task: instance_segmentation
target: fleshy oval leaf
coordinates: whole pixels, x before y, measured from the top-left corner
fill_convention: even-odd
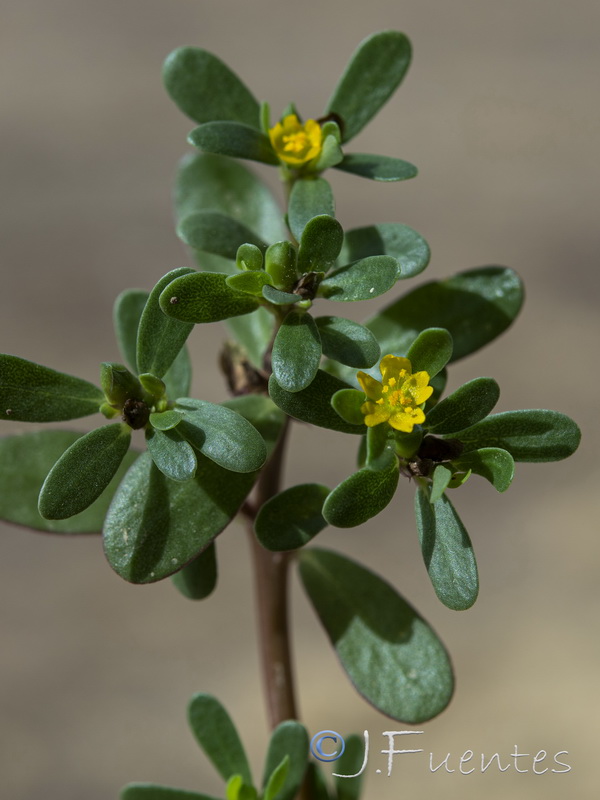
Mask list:
[[[335,205],[332,191],[328,182],[320,177],[307,177],[296,180],[290,194],[288,209],[288,222],[291,231],[296,240],[300,243],[305,227],[312,218],[323,215],[335,217]]]
[[[499,493],[508,490],[514,476],[514,460],[510,453],[503,449],[495,447],[488,447],[473,450],[462,455],[452,461],[452,467],[461,472],[472,472],[486,478]]]
[[[249,313],[258,308],[258,300],[252,296],[229,287],[226,282],[226,275],[222,273],[198,272],[174,280],[166,287],[160,296],[160,307],[167,316],[182,322],[195,323],[213,322]]]
[[[214,696],[204,693],[198,693],[193,696],[188,707],[188,720],[193,733],[198,743],[223,779],[227,781],[234,775],[240,775],[244,783],[252,786],[252,778],[247,757],[238,733],[232,720],[225,708]]]
[[[146,431],[146,444],[155,464],[162,473],[172,480],[182,482],[187,481],[194,477],[197,465],[196,455],[191,445],[174,429],[161,430],[150,427]]]
[[[341,225],[334,217],[324,214],[313,218],[305,224],[300,241],[298,256],[298,270],[302,273],[307,273],[313,271],[321,271],[326,272],[334,266],[343,244],[343,230]]]
[[[341,317],[329,316],[316,317],[315,322],[320,336],[324,355],[348,366],[361,369],[372,367],[379,360],[380,354],[379,344],[369,329],[355,322]]]
[[[267,549],[273,551],[283,551],[294,550],[304,546],[328,525],[322,514],[323,504],[330,491],[328,487],[315,483],[292,486],[268,500],[259,510],[254,526],[256,535],[260,543]]]
[[[460,387],[447,397],[440,401],[427,414],[425,426],[429,432],[437,435],[442,434],[450,434],[471,426],[488,416],[498,401],[500,393],[500,388],[494,379],[487,377],[481,377],[472,380]]]
[[[452,357],[453,344],[451,335],[443,328],[428,328],[420,333],[410,347],[406,357],[410,360],[413,373],[425,370],[431,379],[436,376],[446,365]]]
[[[307,731],[302,724],[294,720],[286,720],[278,725],[273,732],[270,739],[263,774],[263,786],[267,785],[270,777],[278,767],[286,756],[289,757],[289,767],[282,786],[275,796],[275,800],[291,800],[295,797],[302,782],[307,765],[309,744]]]
[[[234,260],[241,245],[246,243],[253,244],[263,250],[267,247],[264,241],[243,223],[227,215],[216,211],[208,210],[194,213],[183,218],[179,224],[177,230],[179,237],[188,245],[196,250],[200,250]]]
[[[405,180],[413,178],[418,174],[418,170],[413,164],[397,158],[373,154],[357,153],[345,154],[342,160],[334,165],[336,169],[362,177],[381,182],[392,182]]]
[[[216,587],[218,574],[215,543],[213,542],[198,556],[179,571],[171,576],[172,583],[184,597],[193,600],[202,600],[209,596]]]
[[[410,227],[399,223],[382,223],[350,230],[345,232],[344,244],[339,259],[339,263],[347,263],[371,256],[380,255],[387,255],[395,258],[398,263],[397,280],[416,276],[426,268],[431,256],[430,249],[425,239]]]
[[[347,302],[372,299],[388,291],[395,283],[397,279],[397,263],[395,258],[388,256],[372,256],[333,270],[321,283],[319,287],[319,295],[334,301]]]
[[[279,163],[278,159],[267,136],[255,127],[232,121],[210,121],[193,130],[188,136],[189,143],[205,152],[232,157],[237,157],[274,165]]]
[[[300,574],[304,587],[344,669],[357,690],[376,709],[396,720],[414,724],[428,720],[441,713],[450,701],[453,690],[453,676],[448,654],[433,630],[401,596],[385,581],[361,565],[337,553],[311,547],[299,552]]]
[[[286,316],[283,321],[274,341],[271,358],[273,373],[278,384],[288,392],[298,392],[310,385],[314,379],[318,369],[322,353],[321,340],[317,326],[309,313],[292,310]]]

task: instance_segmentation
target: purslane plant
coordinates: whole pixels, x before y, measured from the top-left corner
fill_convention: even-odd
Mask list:
[[[345,147],[395,91],[410,64],[410,42],[402,33],[387,31],[369,37],[356,50],[321,118],[304,121],[292,103],[273,124],[267,103],[260,104],[225,63],[203,49],[181,48],[169,56],[164,69],[165,86],[178,106],[197,123],[188,140],[202,152],[184,157],[177,176],[175,199],[177,230],[202,269],[182,268],[165,274],[151,291],[125,290],[114,307],[115,332],[125,364],[102,363],[99,386],[12,355],[0,355],[0,419],[36,422],[64,421],[101,412],[109,421],[86,435],[60,430],[6,437],[0,443],[3,488],[0,517],[11,522],[54,533],[103,532],[106,558],[125,580],[142,585],[169,577],[186,597],[202,600],[215,589],[217,578],[215,539],[240,512],[249,524],[257,591],[261,654],[272,735],[260,789],[255,787],[241,742],[226,711],[214,697],[196,694],[190,705],[190,722],[197,739],[225,781],[226,800],[290,800],[298,794],[318,800],[348,797],[343,779],[328,787],[316,763],[308,765],[308,735],[297,719],[288,625],[287,582],[289,564],[297,563],[302,584],[350,680],[369,703],[393,719],[418,724],[439,714],[451,699],[454,681],[449,655],[433,630],[397,590],[365,567],[336,552],[308,545],[326,526],[355,527],[377,515],[393,500],[401,477],[414,486],[416,526],[428,575],[439,600],[451,609],[465,610],[475,602],[480,587],[472,544],[449,496],[473,476],[485,477],[500,493],[509,488],[517,461],[539,462],[565,459],[577,449],[580,433],[574,421],[554,410],[526,410],[492,413],[500,394],[492,377],[475,377],[444,398],[448,365],[490,343],[514,321],[524,301],[521,280],[512,270],[496,266],[471,269],[443,281],[428,282],[392,301],[363,324],[330,313],[323,300],[341,303],[371,300],[426,269],[430,253],[424,238],[406,225],[389,221],[344,231],[336,217],[333,192],[322,172],[331,167],[375,180],[396,181],[414,177],[417,169],[398,158],[345,152]],[[280,471],[290,419],[357,437],[359,466],[335,488],[308,482],[281,490]],[[195,326],[226,319],[235,340],[226,344],[220,361],[233,397],[219,404],[189,397],[191,368],[185,342]],[[285,189],[286,209],[283,217],[269,190],[236,157],[278,166]],[[147,784],[130,784],[121,795],[128,800],[206,799],[206,795]],[[362,760],[359,739],[349,738],[341,774],[355,774]],[[143,431],[147,453],[130,450],[133,430]]]

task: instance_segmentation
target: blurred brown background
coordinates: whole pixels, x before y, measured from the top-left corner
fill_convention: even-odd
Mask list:
[[[384,186],[334,172],[339,218],[345,227],[377,221],[405,221],[427,237],[434,253],[428,279],[489,262],[510,265],[524,276],[529,297],[518,323],[493,346],[455,367],[451,388],[479,374],[493,375],[504,389],[499,408],[550,407],[570,414],[583,426],[584,445],[568,463],[518,466],[518,477],[506,496],[476,478],[457,495],[457,506],[475,541],[482,582],[481,598],[470,612],[453,613],[439,605],[426,578],[411,517],[412,491],[405,486],[386,513],[362,529],[324,532],[319,543],[358,556],[393,582],[434,625],[453,654],[458,681],[454,702],[418,739],[427,754],[398,759],[391,778],[374,773],[385,765],[383,730],[406,728],[372,712],[348,685],[296,581],[293,590],[295,644],[303,719],[310,730],[371,731],[372,747],[366,798],[593,798],[597,787],[600,545],[597,533],[597,346],[600,10],[597,0],[475,0],[386,2],[238,0],[1,0],[0,74],[2,125],[0,349],[96,381],[99,361],[118,359],[111,326],[112,299],[129,285],[149,288],[167,270],[191,263],[171,228],[170,194],[173,172],[191,126],[161,89],[160,64],[173,47],[193,43],[218,53],[277,114],[292,98],[305,116],[318,116],[350,54],[365,35],[388,27],[407,31],[415,47],[414,63],[400,91],[350,149],[398,155],[420,166],[418,180]],[[267,733],[257,670],[248,552],[242,528],[232,526],[221,539],[221,586],[205,604],[194,604],[179,597],[168,583],[139,588],[127,585],[106,566],[98,537],[63,539],[3,526],[0,541],[0,786],[6,800],[109,800],[129,780],[149,780],[222,795],[221,783],[193,741],[185,722],[185,703],[195,690],[215,692],[233,713],[260,776]],[[335,433],[295,429],[287,483],[315,480],[334,485],[353,470],[353,443]],[[458,774],[458,759],[465,750],[508,758],[517,744],[521,753],[568,751],[569,774],[531,775],[531,758],[518,762],[527,772]],[[218,401],[224,387],[214,364],[220,325],[192,334],[198,396]],[[454,774],[428,771],[428,752],[438,764],[449,752]],[[3,424],[2,434],[34,427]],[[373,312],[376,301],[357,310],[359,318]],[[277,188],[275,173],[266,169],[267,179]]]

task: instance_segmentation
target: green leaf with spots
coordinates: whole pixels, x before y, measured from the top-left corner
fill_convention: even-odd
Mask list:
[[[331,399],[334,394],[341,389],[352,388],[334,376],[319,369],[312,383],[305,389],[299,392],[288,392],[279,385],[272,374],[269,383],[269,395],[275,404],[291,417],[322,427],[346,433],[361,434],[366,433],[366,426],[351,424],[343,420],[332,407]]]
[[[216,546],[213,542],[196,558],[171,577],[172,583],[184,597],[193,600],[201,600],[213,593],[217,583],[217,575]]]
[[[329,524],[342,528],[358,526],[380,513],[391,501],[397,488],[399,477],[399,462],[393,450],[388,448],[377,458],[339,484],[329,495],[324,503],[322,513],[324,518]]]
[[[255,127],[232,121],[213,121],[202,124],[188,135],[188,142],[199,149],[209,153],[252,160],[269,164],[276,166],[279,162],[268,137]]]
[[[246,754],[235,726],[223,705],[214,696],[203,693],[198,693],[192,697],[188,707],[188,719],[193,733],[198,743],[223,779],[227,781],[234,775],[240,775],[247,785],[252,786],[252,778]]]
[[[389,256],[372,256],[336,269],[322,281],[319,287],[319,295],[331,300],[345,302],[372,299],[388,291],[395,283],[397,279],[397,260]]]
[[[209,402],[191,398],[179,398],[175,409],[183,413],[184,418],[178,427],[178,432],[192,445],[204,455],[225,469],[238,473],[251,473],[261,468],[266,460],[266,445],[261,435],[247,419],[230,408]]]
[[[163,80],[168,93],[183,113],[199,124],[214,120],[232,120],[259,128],[259,104],[245,85],[231,69],[216,56],[200,48],[188,47],[180,47],[172,52],[166,59],[163,69]]]
[[[342,264],[377,255],[385,255],[393,257],[397,260],[397,280],[416,276],[426,268],[430,259],[430,249],[424,238],[411,228],[405,225],[397,223],[383,223],[349,230],[345,232],[344,244],[338,260]]]
[[[341,117],[343,141],[347,141],[356,136],[387,101],[402,81],[411,61],[411,49],[410,40],[402,33],[390,30],[376,33],[363,40],[353,54],[349,63],[334,91],[327,107],[326,114],[333,113]]]
[[[289,766],[283,784],[275,795],[274,800],[293,800],[301,785],[307,765],[309,743],[307,731],[302,724],[294,720],[288,720],[279,724],[272,733],[269,743],[263,774],[263,786],[267,785],[270,778],[286,756],[289,758]]]
[[[292,310],[286,315],[276,336],[273,346],[271,359],[272,363],[273,374],[279,385],[288,392],[297,392],[306,388],[313,381],[318,370],[322,352],[319,331],[312,317],[306,312]]]
[[[131,583],[142,584],[162,580],[177,571],[197,557],[229,523],[252,488],[256,473],[234,474],[197,452],[198,467],[194,478],[183,483],[170,480],[156,467],[149,453],[143,453],[127,473],[113,499],[104,523],[104,549],[111,567],[123,578]]]
[[[194,477],[197,465],[196,455],[191,445],[175,430],[159,430],[151,427],[146,430],[146,444],[155,464],[162,473],[172,480],[182,482],[187,481]]]
[[[365,327],[357,323],[344,318],[332,316],[322,316],[314,319],[320,335],[324,355],[346,365],[357,368],[369,368],[379,361],[380,353],[379,344],[371,332]]]
[[[283,551],[294,550],[304,546],[326,527],[327,523],[321,513],[324,502],[330,491],[328,487],[318,484],[302,484],[287,489],[271,498],[260,508],[254,524],[255,533],[260,543],[267,549],[273,551]]]
[[[357,153],[345,154],[343,159],[335,165],[336,169],[376,181],[387,182],[401,181],[413,178],[418,174],[417,168],[412,164],[397,158],[373,154]]]
[[[418,490],[415,499],[415,512],[420,543],[426,567],[436,594],[443,604],[453,610],[465,610],[471,607],[476,601],[479,589],[477,566],[469,535],[449,499],[444,495],[432,505],[424,490]]]
[[[312,218],[305,225],[301,236],[298,257],[298,269],[300,273],[307,273],[313,271],[321,271],[326,272],[334,266],[343,244],[343,230],[340,224],[334,217],[324,214]]]
[[[499,399],[500,391],[498,384],[493,378],[481,377],[469,381],[446,398],[437,403],[427,414],[425,425],[428,431],[434,434],[450,434],[469,427],[483,419],[491,412]]]
[[[258,307],[258,300],[252,296],[230,288],[226,283],[226,274],[204,272],[184,276],[173,281],[165,288],[160,297],[160,307],[167,316],[182,322],[201,323],[213,322],[252,312]]]
[[[103,492],[112,480],[127,452],[131,439],[131,429],[123,423],[105,425],[89,433],[76,440],[63,454],[54,465],[47,476],[40,491],[38,507],[40,514],[47,519],[65,519],[81,512],[90,506]]]
[[[470,451],[452,460],[452,465],[455,471],[466,472],[470,471],[485,478],[500,492],[506,491],[510,485],[514,476],[514,459],[506,450],[494,447],[488,447]]]
[[[50,520],[42,518],[38,509],[38,497],[46,476],[63,453],[81,437],[82,433],[60,430],[47,430],[33,433],[21,434],[0,439],[0,483],[2,487],[0,494],[0,519],[40,531],[64,534],[77,534],[100,533],[110,501],[126,471],[140,454],[132,450],[127,453],[117,471],[105,490],[86,510],[64,520]]]
[[[214,211],[208,210],[191,214],[182,219],[177,230],[178,235],[186,244],[195,249],[218,255],[228,259],[235,259],[240,246],[245,243],[254,244],[262,250],[266,249],[266,243],[244,224],[225,214]]]
[[[288,210],[288,221],[291,232],[297,241],[301,240],[305,227],[312,218],[324,215],[335,217],[335,205],[332,191],[330,185],[325,179],[316,177],[307,177],[296,180],[290,194]]]
[[[403,598],[385,581],[358,563],[331,551],[311,547],[301,551],[298,556],[302,583],[345,671],[359,693],[378,710],[396,720],[414,724],[429,720],[442,712],[450,700],[453,690],[453,674],[447,652],[431,628]]]
[[[438,374],[446,365],[452,357],[453,345],[452,338],[448,331],[442,328],[428,328],[420,333],[410,347],[406,357],[410,360],[413,373],[424,370],[428,373],[431,378]]]
[[[581,433],[576,423],[569,417],[557,411],[533,409],[504,412],[490,416],[467,429],[456,432],[455,436],[465,445],[465,453],[485,447],[497,447],[508,451],[516,462],[542,462],[562,460],[575,453],[580,441]]]
[[[62,421],[87,416],[98,412],[105,396],[100,389],[87,381],[37,364],[13,355],[0,354],[0,420],[36,422]]]
[[[159,378],[163,377],[181,350],[193,327],[191,324],[183,324],[178,320],[169,318],[162,312],[159,303],[160,294],[165,290],[176,280],[186,276],[196,274],[191,268],[180,268],[171,271],[161,278],[150,293],[140,319],[137,336],[137,367],[138,373],[150,373]]]

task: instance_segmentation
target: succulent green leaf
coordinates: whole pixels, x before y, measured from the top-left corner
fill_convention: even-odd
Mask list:
[[[147,783],[131,783],[124,787],[121,791],[119,796],[120,800],[220,800],[208,795],[185,790]]]
[[[216,56],[200,48],[182,47],[172,52],[166,59],[163,69],[163,80],[168,93],[183,113],[200,124],[214,120],[231,120],[257,127],[259,123],[259,104],[248,89],[233,71]]]
[[[90,415],[98,412],[104,398],[102,391],[87,381],[37,364],[13,355],[0,354],[0,419],[17,421],[36,422],[62,421]]]
[[[196,455],[192,446],[174,429],[160,430],[151,427],[146,430],[146,441],[147,447],[158,469],[171,480],[184,482],[194,477],[197,465]]]
[[[270,242],[281,240],[285,234],[282,219],[282,213],[269,188],[242,164],[229,158],[210,154],[191,154],[182,159],[176,178],[175,197],[175,208],[177,224],[191,215],[206,211],[219,212],[240,222],[263,241]],[[196,253],[202,267],[204,253]]]
[[[175,572],[198,556],[229,523],[252,488],[256,475],[252,473],[235,474],[222,468],[201,454],[197,454],[198,467],[194,479],[184,483],[171,481],[158,470],[149,453],[144,453],[128,471],[112,501],[104,525],[104,549],[110,565],[124,580],[139,584],[159,581]]]
[[[307,224],[312,218],[324,215],[335,217],[335,205],[332,191],[330,185],[325,179],[316,177],[306,177],[295,181],[290,195],[288,209],[288,221],[290,229],[295,239],[299,242]]]
[[[383,454],[388,443],[391,432],[393,437],[393,446],[396,450],[396,441],[401,436],[400,432],[393,431],[387,424],[380,424],[367,429],[366,446],[366,464],[369,465],[378,460]],[[405,436],[411,436],[411,434],[405,434]]]
[[[243,158],[274,165],[279,163],[278,159],[267,136],[255,127],[232,121],[211,121],[203,124],[192,131],[188,136],[188,142],[199,149],[209,153],[233,157]]]
[[[285,292],[294,286],[298,276],[297,271],[297,253],[295,248],[290,241],[284,240],[273,244],[268,247],[265,254],[265,270],[272,277],[271,283]]]
[[[264,439],[268,458],[273,451],[282,432],[286,417],[270,398],[259,395],[246,395],[227,400],[221,404],[225,407],[231,409],[239,414],[252,424]]]
[[[112,480],[127,452],[131,439],[131,430],[125,423],[106,425],[87,434],[76,440],[63,454],[49,472],[40,491],[38,507],[41,515],[48,519],[64,519],[75,515],[89,507],[102,493]]]
[[[252,270],[239,273],[232,275],[226,277],[226,285],[235,290],[257,296],[262,297],[262,288],[270,282],[269,277],[266,272],[259,270]]]
[[[319,294],[330,300],[346,302],[372,299],[388,291],[395,283],[397,279],[397,263],[395,258],[381,255],[364,258],[342,267],[337,268],[320,283]]]
[[[447,383],[448,377],[447,369],[445,368],[430,380],[430,384],[434,390],[432,395],[426,402],[424,410],[426,415],[428,415],[431,409],[439,402],[440,398],[444,391]]]
[[[313,381],[318,370],[322,352],[319,331],[312,317],[307,312],[291,310],[285,317],[274,341],[272,352],[272,364],[273,374],[279,385],[288,392],[297,392],[306,388]]]
[[[217,321],[252,312],[258,307],[258,301],[255,297],[233,289],[226,284],[226,274],[219,273],[203,272],[184,276],[173,281],[165,288],[160,297],[160,307],[167,316],[182,322],[193,323],[204,323]]]
[[[457,360],[483,347],[507,329],[519,312],[523,301],[523,286],[517,274],[508,268],[489,266],[466,271],[443,281],[430,282],[408,293],[369,320],[366,326],[373,332],[380,343],[383,352],[401,355],[405,353],[418,333],[429,327],[442,327],[450,332],[454,345],[452,361]]]
[[[471,607],[476,601],[479,589],[478,573],[475,557],[469,536],[449,499],[444,495],[432,505],[424,490],[418,490],[415,499],[415,512],[418,530],[424,561],[436,595],[444,605],[453,610],[465,610]]]
[[[152,427],[162,431],[170,430],[176,427],[183,418],[182,414],[174,409],[170,409],[163,412],[154,412],[150,414],[149,420]]]
[[[277,767],[272,772],[265,786],[263,794],[263,800],[273,800],[280,792],[284,785],[290,766],[290,759],[289,755],[285,755]]]
[[[191,398],[182,398],[177,401],[176,409],[184,414],[184,419],[177,428],[178,432],[204,455],[225,469],[240,473],[251,473],[261,468],[266,459],[266,445],[261,435],[247,419],[230,408],[209,402]]]
[[[191,214],[181,220],[177,231],[180,238],[188,245],[197,250],[201,250],[235,260],[239,247],[243,244],[248,243],[253,244],[262,249],[266,248],[266,244],[244,224],[229,216],[220,212],[208,210]]]
[[[498,401],[500,392],[499,386],[493,378],[481,377],[469,381],[439,403],[427,413],[425,426],[430,433],[437,434],[450,434],[469,427],[488,416]]]
[[[407,357],[411,363],[413,373],[424,370],[429,374],[430,378],[438,374],[446,365],[452,357],[453,344],[451,335],[445,328],[428,328],[419,334],[408,350]]]
[[[317,762],[311,761],[307,765],[306,776],[307,784],[312,788],[314,800],[336,800],[335,795],[330,795],[327,783],[323,771],[320,767]]]
[[[438,464],[433,471],[431,491],[429,497],[429,501],[432,505],[440,500],[451,481],[453,474],[453,470],[443,464]]]
[[[331,404],[331,399],[334,394],[341,389],[352,388],[334,376],[319,369],[312,383],[305,389],[299,392],[288,392],[279,385],[272,374],[269,383],[269,395],[275,404],[291,417],[322,427],[346,433],[361,434],[366,433],[366,426],[353,424],[344,421],[333,408]]]
[[[334,779],[337,792],[337,800],[359,800],[362,786],[362,774],[360,774],[365,758],[365,743],[363,738],[355,734],[351,734],[345,738],[345,747],[344,751],[335,764],[336,770],[334,774]],[[351,778],[340,776],[357,776]]]
[[[463,472],[471,471],[485,478],[500,492],[506,491],[510,485],[514,476],[514,459],[506,450],[494,447],[486,447],[465,453],[452,461],[453,469]]]
[[[127,399],[143,399],[143,390],[140,381],[123,365],[114,363],[104,362],[101,365],[101,387],[108,402],[115,405],[122,406]]]
[[[227,319],[227,325],[237,340],[243,347],[250,361],[256,368],[263,369],[263,361],[265,353],[273,338],[273,330],[275,322],[275,317],[264,308],[260,307],[253,313]],[[189,391],[173,396],[187,396]]]
[[[294,550],[304,546],[326,527],[327,523],[321,513],[324,502],[330,491],[328,487],[318,484],[302,484],[287,489],[268,500],[259,510],[254,526],[257,538],[266,549],[273,551],[283,551]]]
[[[465,430],[459,431],[454,435],[465,445],[465,453],[484,447],[497,447],[508,451],[516,462],[545,462],[565,459],[575,452],[580,442],[581,433],[576,423],[566,415],[550,410],[529,409],[504,412],[492,415]]]
[[[270,740],[264,768],[263,781],[263,786],[267,785],[269,780],[285,757],[289,757],[289,767],[282,786],[274,796],[274,800],[293,800],[297,793],[302,781],[307,766],[309,742],[306,730],[302,724],[294,720],[288,720],[279,724],[272,733]]]
[[[343,124],[342,129],[343,141],[348,141],[360,131],[389,99],[401,82],[408,68],[411,58],[411,43],[404,34],[396,31],[383,31],[370,36],[360,43],[335,89],[327,107],[327,114],[334,113],[341,117]]]
[[[185,344],[163,377],[166,389],[167,396],[171,398],[188,395],[190,390],[192,377],[192,368],[188,349]]]
[[[305,224],[300,240],[300,246],[298,256],[298,269],[300,273],[307,273],[313,271],[321,271],[326,272],[335,265],[338,256],[343,243],[343,229],[339,222],[332,216],[322,214],[311,219]]]
[[[412,164],[397,158],[372,154],[352,153],[345,155],[343,159],[335,165],[336,169],[376,181],[387,182],[400,181],[414,178],[418,173],[417,168]]]
[[[331,405],[343,420],[353,425],[364,425],[364,415],[361,410],[361,408],[365,401],[365,396],[364,392],[350,388],[344,388],[337,391],[331,398]]]
[[[181,594],[190,600],[202,600],[209,596],[216,588],[217,578],[216,546],[213,542],[196,558],[171,577],[171,581]]]
[[[159,378],[163,377],[184,345],[187,338],[193,327],[191,324],[183,324],[178,320],[169,318],[162,312],[159,303],[160,294],[165,290],[176,280],[186,276],[196,274],[191,268],[180,268],[171,271],[161,278],[151,292],[141,316],[138,329],[137,340],[137,361],[138,373],[151,373]]]
[[[322,513],[325,520],[331,525],[342,528],[358,526],[380,513],[391,501],[397,488],[399,477],[399,461],[391,448],[387,448],[379,458],[373,460],[360,470],[344,480],[329,494],[323,506]]]
[[[260,248],[255,245],[247,243],[243,243],[238,249],[236,255],[236,266],[241,270],[247,270],[254,271],[261,270],[263,266],[263,254]]]
[[[282,291],[268,284],[264,286],[262,291],[263,297],[271,303],[277,305],[288,305],[296,303],[302,299],[300,295]]]
[[[324,170],[337,165],[343,160],[344,156],[342,149],[338,140],[337,136],[331,134],[327,134],[323,130],[324,135],[321,152],[314,167],[315,171],[320,172]]]
[[[334,552],[310,547],[299,552],[300,575],[305,589],[348,676],[360,694],[379,711],[397,720],[414,724],[433,718],[447,706],[453,691],[453,673],[446,650],[431,628],[403,598],[385,581],[361,565]]]
[[[344,318],[332,316],[322,316],[314,319],[321,338],[323,352],[326,356],[349,366],[357,368],[369,368],[379,361],[380,353],[379,344],[371,332],[365,327],[357,323]]]
[[[46,476],[63,453],[81,437],[82,433],[60,430],[48,430],[7,437],[0,439],[0,519],[40,531],[64,534],[83,534],[100,532],[111,499],[126,471],[139,454],[133,451],[128,452],[113,478],[103,493],[85,510],[65,520],[51,520],[41,517],[38,508],[38,497]]]
[[[350,230],[345,233],[344,245],[339,258],[339,263],[347,263],[371,256],[380,255],[385,255],[397,258],[397,280],[416,276],[424,270],[430,261],[430,249],[424,238],[411,228],[405,225],[397,223],[382,223]]]
[[[188,707],[188,720],[196,740],[223,779],[227,781],[232,775],[241,775],[245,784],[252,785],[252,779],[250,769],[246,755],[238,733],[228,713],[219,701],[211,695],[203,693],[198,693],[192,697]]]
[[[226,800],[257,800],[258,794],[256,790],[253,786],[246,784],[240,774],[236,774],[231,776],[227,782],[226,787]]]
[[[113,308],[113,320],[116,337],[120,352],[125,360],[133,370],[137,373],[137,335],[140,319],[150,293],[143,290],[133,289],[124,290],[117,298]]]

